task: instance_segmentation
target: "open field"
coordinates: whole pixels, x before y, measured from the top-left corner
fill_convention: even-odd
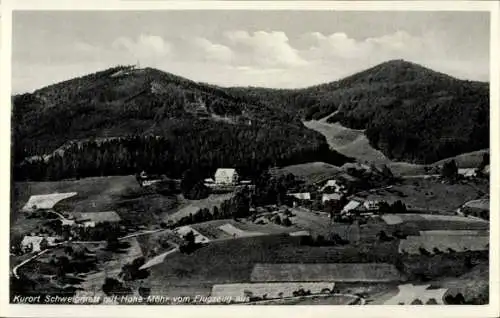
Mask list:
[[[192,224],[191,227],[204,235],[211,240],[222,239],[230,239],[234,238],[233,233],[237,233],[236,237],[262,235],[286,233],[295,231],[295,228],[282,226],[271,223],[265,225],[261,225],[253,223],[249,220],[243,219],[236,221],[232,219],[224,219],[220,220],[214,220],[201,223]]]
[[[394,173],[400,175],[412,175],[425,174],[424,165],[414,164],[403,162],[396,162],[389,159],[381,152],[371,146],[363,130],[356,130],[345,127],[338,123],[328,123],[323,120],[317,121],[314,120],[305,122],[304,125],[310,129],[316,130],[325,136],[330,147],[342,154],[356,159],[361,162],[372,162],[378,164],[387,164]],[[475,168],[481,163],[483,154],[489,152],[489,148],[444,159],[428,166],[442,166],[446,161],[455,160],[459,168]]]
[[[116,211],[122,219],[132,221],[133,224],[149,224],[156,223],[159,214],[172,208],[176,204],[173,197],[146,193],[138,184],[133,176],[112,176],[110,177],[99,177],[50,182],[14,182],[11,216],[11,224],[17,224],[16,220],[20,217],[22,222],[24,218],[21,213],[17,213],[32,195],[47,194],[59,192],[75,192],[78,194],[55,204],[54,209],[61,212],[85,212]]]
[[[208,208],[211,212],[214,206],[219,207],[223,201],[228,200],[232,198],[234,194],[232,193],[224,193],[222,194],[210,194],[208,198],[197,200],[189,200],[182,198],[180,199],[180,203],[178,208],[167,215],[164,216],[164,221],[171,220],[175,222],[183,217],[188,216],[191,214],[195,214],[199,210],[203,208]]]
[[[294,291],[301,289],[305,291],[309,291],[313,294],[325,293],[329,293],[333,290],[334,284],[330,280],[325,282],[289,282],[267,283],[252,283],[226,284],[214,285],[212,289],[211,296],[230,297],[246,297],[244,296],[252,297],[273,298],[292,297]]]
[[[385,214],[380,217],[389,225],[403,225],[413,227],[418,231],[447,230],[469,230],[484,231],[489,229],[489,222],[476,218],[465,217],[450,215],[410,214]]]
[[[321,162],[310,162],[301,164],[287,166],[277,169],[273,169],[270,173],[277,175],[285,175],[290,173],[298,178],[304,180],[308,184],[312,184],[321,183],[333,178],[339,175],[339,174],[343,174],[343,170],[339,167],[327,163]]]
[[[479,199],[477,200],[473,200],[465,203],[464,206],[464,207],[469,208],[485,210],[489,210],[490,208],[490,200],[488,199]]]
[[[412,174],[424,173],[423,165],[414,164],[402,162],[395,162],[390,160],[381,152],[371,146],[363,130],[358,130],[347,128],[337,123],[332,124],[321,121],[312,121],[303,122],[306,127],[319,132],[325,136],[327,141],[331,148],[345,155],[356,159],[361,162],[368,162],[378,164],[387,164],[394,173],[403,175]]]
[[[354,263],[392,262],[397,254],[398,242],[390,242],[352,246],[316,246],[300,245],[300,238],[287,235],[268,235],[217,241],[213,241],[209,244],[201,247],[190,254],[174,253],[168,256],[163,264],[152,267],[149,282],[159,293],[161,288],[164,294],[170,295],[173,291],[186,286],[193,288],[200,285],[201,291],[206,291],[206,285],[249,282],[254,265],[258,263],[270,263],[274,264],[287,263],[337,263],[341,262]]]
[[[477,151],[466,153],[449,158],[433,163],[432,166],[442,166],[444,163],[453,159],[456,163],[459,168],[477,168],[482,161],[484,154],[489,154],[489,149],[484,149]]]
[[[468,251],[475,251],[488,250],[489,236],[463,235],[459,236],[455,235],[444,235],[440,234],[436,235],[428,235],[421,236],[409,236],[405,239],[400,241],[399,250],[400,253],[406,252],[410,254],[421,254],[420,247],[431,253],[434,253],[434,249],[438,249],[441,252],[447,253],[449,248],[457,252]]]
[[[389,282],[402,280],[402,277],[396,268],[392,264],[374,263],[333,263],[320,264],[316,263],[314,264],[256,264],[251,275],[251,281],[256,282],[310,281],[309,282],[329,280],[335,282]]]
[[[434,180],[428,179],[415,179],[411,180],[405,180],[400,184],[393,185],[390,189],[382,189],[367,193],[366,200],[375,200],[386,201],[390,203],[400,200],[405,203],[408,209],[424,209],[443,211],[447,211],[453,214],[461,206],[466,202],[472,200],[482,197],[489,192],[489,184],[488,180],[482,180],[475,184],[443,184]]]

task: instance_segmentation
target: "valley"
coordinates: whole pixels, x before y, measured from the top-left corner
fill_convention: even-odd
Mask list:
[[[13,97],[13,174],[11,192],[10,231],[11,295],[102,296],[114,297],[116,304],[161,304],[161,296],[187,304],[210,299],[210,303],[267,304],[488,304],[489,218],[489,138],[484,137],[489,128],[487,83],[463,81],[406,61],[392,60],[340,80],[302,89],[288,90],[243,87],[227,88],[200,83],[155,69],[119,66]],[[437,125],[445,114],[451,114],[443,126]]]

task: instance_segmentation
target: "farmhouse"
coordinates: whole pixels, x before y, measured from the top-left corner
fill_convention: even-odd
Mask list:
[[[215,174],[215,183],[218,184],[223,184],[230,185],[235,184],[239,181],[239,176],[235,169],[231,168],[218,168]]]
[[[121,220],[120,216],[114,211],[108,211],[104,212],[78,212],[74,213],[75,221],[82,226],[87,227],[95,227],[97,224],[107,222],[115,223]]]
[[[21,244],[23,251],[28,252],[32,251],[34,252],[38,252],[46,248],[55,244],[56,237],[32,236],[25,236],[22,241]]]
[[[475,177],[477,175],[476,170],[477,169],[471,168],[466,168],[462,169],[458,169],[458,174],[459,174],[465,177]]]
[[[342,197],[341,194],[337,193],[332,193],[334,194],[323,194],[322,197],[322,203],[324,203],[328,201],[337,201],[341,200]]]

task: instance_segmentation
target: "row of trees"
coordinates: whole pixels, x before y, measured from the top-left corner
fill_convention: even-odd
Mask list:
[[[323,137],[289,126],[240,126],[225,124],[216,124],[210,121],[179,121],[168,128],[172,135],[168,137],[148,136],[132,136],[99,140],[89,140],[77,142],[70,142],[44,160],[40,158],[34,158],[17,163],[14,168],[14,177],[18,180],[58,180],[68,178],[80,178],[93,176],[133,174],[143,170],[156,174],[164,174],[173,178],[181,178],[184,171],[191,169],[202,174],[201,177],[209,177],[218,167],[235,167],[244,176],[255,176],[271,166],[297,163],[320,160],[340,165],[349,159],[330,150]]]

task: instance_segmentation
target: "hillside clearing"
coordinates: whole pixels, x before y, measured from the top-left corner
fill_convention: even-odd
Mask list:
[[[304,125],[310,129],[317,131],[325,136],[330,147],[342,154],[356,159],[361,162],[368,162],[378,164],[387,164],[394,173],[403,175],[420,173],[424,172],[423,166],[404,162],[395,162],[390,160],[380,151],[371,146],[363,130],[356,130],[345,127],[338,123],[331,124],[321,121],[311,120],[313,121],[305,121]]]
[[[226,193],[222,194],[210,194],[207,198],[198,200],[189,200],[181,198],[179,207],[177,210],[170,213],[164,216],[164,222],[171,220],[175,222],[184,217],[188,216],[197,212],[201,209],[206,208],[212,211],[215,206],[220,207],[223,201],[231,199],[235,195],[232,193]]]
[[[218,227],[220,229],[225,232],[229,235],[235,237],[242,237],[253,236],[266,235],[263,233],[259,232],[255,232],[245,231],[238,228],[232,225],[232,224],[227,223]]]

